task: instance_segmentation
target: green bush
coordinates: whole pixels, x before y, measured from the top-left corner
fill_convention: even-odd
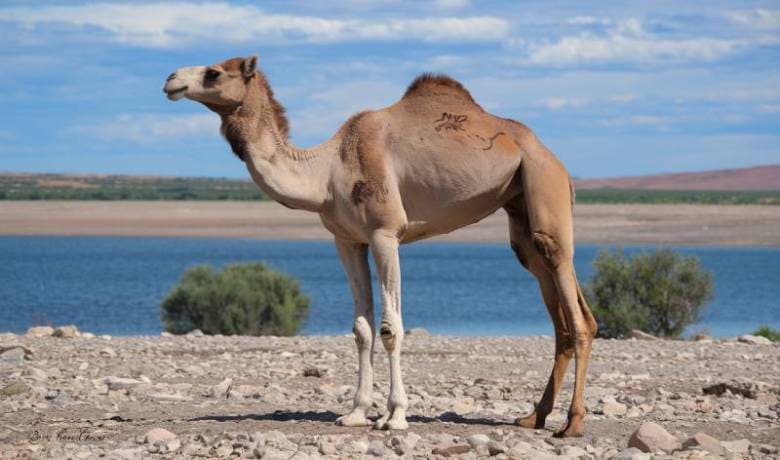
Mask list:
[[[280,336],[294,335],[300,328],[309,310],[309,298],[300,291],[298,283],[294,278],[271,269],[262,263],[231,264],[219,272],[206,265],[195,266],[186,271],[179,282],[169,293],[162,303],[162,320],[166,330],[175,334],[182,334],[195,329],[200,329],[207,334],[275,335]]]
[[[687,326],[698,321],[701,308],[713,297],[712,274],[701,268],[697,258],[681,256],[668,248],[654,252],[642,253],[628,259],[622,250],[600,252],[593,264],[596,271],[585,290],[586,296],[599,325],[599,336],[610,338],[626,337],[633,328],[662,337],[678,337]]]
[[[764,337],[774,342],[780,341],[780,329],[776,329],[766,325],[762,326],[753,333],[753,335],[760,336]]]

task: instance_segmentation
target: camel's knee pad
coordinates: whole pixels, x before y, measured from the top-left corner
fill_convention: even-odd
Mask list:
[[[371,328],[365,317],[362,316],[355,319],[353,327],[353,332],[356,344],[359,350],[371,348],[372,334]]]
[[[383,320],[380,329],[380,334],[385,350],[389,353],[393,351],[403,338],[403,330],[396,321]]]

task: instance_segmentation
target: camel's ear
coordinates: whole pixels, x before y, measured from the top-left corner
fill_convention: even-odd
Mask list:
[[[242,66],[242,73],[245,78],[251,78],[254,74],[257,68],[257,56],[252,56],[244,59]]]

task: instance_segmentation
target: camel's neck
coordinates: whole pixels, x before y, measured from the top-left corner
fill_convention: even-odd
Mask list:
[[[328,199],[329,193],[328,183],[330,176],[332,162],[336,156],[332,141],[310,149],[299,149],[290,144],[285,133],[281,132],[270,103],[261,103],[260,89],[251,86],[244,104],[234,112],[222,116],[223,121],[222,130],[234,150],[244,161],[253,179],[261,189],[273,199],[288,207],[316,212],[321,212]]]

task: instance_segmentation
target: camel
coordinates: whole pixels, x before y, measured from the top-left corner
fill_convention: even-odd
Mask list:
[[[476,222],[502,208],[508,213],[510,244],[520,263],[536,277],[555,330],[554,365],[545,390],[533,412],[515,422],[522,427],[542,428],[553,406],[572,356],[575,360],[575,381],[567,423],[556,437],[582,436],[585,411],[583,400],[586,375],[596,324],[579,287],[573,264],[573,187],[565,167],[524,124],[487,113],[458,81],[443,75],[423,74],[414,80],[399,101],[386,108],[361,112],[349,118],[332,138],[313,148],[295,148],[288,139],[288,121],[264,74],[257,68],[257,56],[230,59],[213,65],[179,68],[167,78],[163,89],[170,101],[185,98],[199,102],[221,117],[221,131],[237,157],[243,161],[253,180],[268,196],[287,207],[316,213],[333,236],[354,298],[354,334],[360,367],[352,411],[336,420],[343,426],[369,426],[373,389],[373,354],[376,334],[368,250],[373,254],[379,282],[382,307],[379,335],[390,362],[390,388],[386,412],[373,423],[375,429],[406,430],[408,401],[402,381],[401,353],[404,331],[401,310],[401,277],[398,251],[399,245],[450,232]]]

